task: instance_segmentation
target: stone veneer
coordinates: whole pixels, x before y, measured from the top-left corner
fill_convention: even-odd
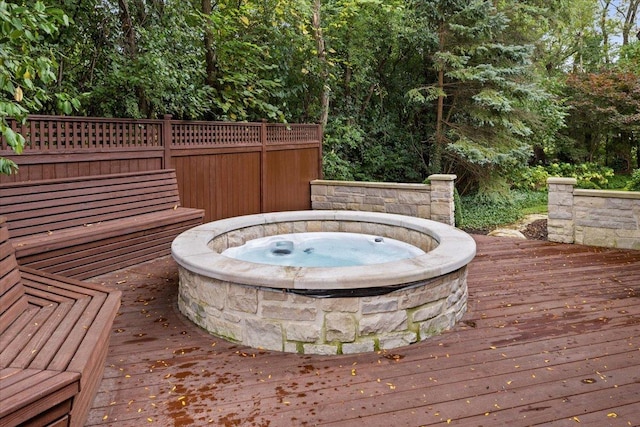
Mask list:
[[[547,180],[549,192],[548,211],[548,240],[556,242],[581,244],[594,246],[611,247],[631,249],[640,249],[640,192],[575,189],[576,179],[572,178],[551,178]]]
[[[285,290],[241,285],[206,277],[180,267],[180,285],[178,303],[180,311],[197,324],[209,332],[224,339],[257,348],[306,354],[345,354],[390,349],[411,344],[428,338],[452,327],[465,313],[467,300],[466,271],[466,266],[458,271],[380,296],[321,298],[295,294]]]
[[[475,254],[475,243],[468,235],[451,227],[431,221],[386,214],[346,212],[306,211],[255,215],[213,222],[185,232],[174,241],[172,251],[179,265],[180,279],[178,302],[179,310],[197,324],[216,336],[257,348],[308,354],[343,354],[389,349],[420,341],[452,327],[465,314],[467,299],[467,264]],[[429,253],[412,259],[365,267],[316,268],[286,267],[249,263],[218,255],[227,247],[239,245],[254,238],[286,233],[307,231],[343,231],[369,233],[412,243]],[[333,297],[317,297],[307,293],[330,291],[336,287],[348,293]],[[212,273],[206,270],[210,264],[226,270]],[[362,296],[348,296],[350,290],[359,295],[363,289],[374,290]]]
[[[428,177],[429,184],[418,184],[371,182],[317,180],[311,181],[311,194],[312,210],[347,210],[392,213],[434,220],[449,225],[455,225],[454,184],[457,175],[441,174],[435,174]]]

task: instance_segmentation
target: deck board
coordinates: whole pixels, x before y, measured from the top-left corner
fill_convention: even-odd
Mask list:
[[[478,254],[470,266],[468,312],[453,330],[423,342],[386,352],[339,356],[298,355],[252,349],[215,338],[190,323],[177,311],[177,273],[175,263],[167,257],[93,279],[123,291],[122,307],[113,328],[104,378],[90,414],[88,425],[138,426],[143,425],[289,426],[490,425],[526,426],[540,424],[549,425],[640,426],[640,252],[480,236],[474,236],[478,244]]]

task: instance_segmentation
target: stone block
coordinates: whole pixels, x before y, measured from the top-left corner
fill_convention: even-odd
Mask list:
[[[373,352],[375,348],[375,342],[372,340],[366,340],[350,343],[342,343],[342,354],[352,354],[368,352]]]
[[[408,331],[394,334],[389,334],[379,337],[379,346],[380,350],[391,349],[406,346],[416,342],[417,340],[417,335],[415,332]]]
[[[263,301],[287,301],[289,297],[289,296],[286,292],[277,290],[265,290],[261,291],[260,296]]]
[[[289,222],[284,222],[280,223],[277,223],[277,233],[275,234],[286,234],[293,233],[293,223]]]
[[[308,344],[304,343],[303,346],[303,354],[330,355],[334,355],[338,354],[338,345],[320,344]]]
[[[431,302],[440,300],[449,296],[451,285],[447,280],[446,284],[441,278],[430,286],[420,289],[411,289],[406,291],[406,293],[399,298],[399,309],[408,309],[422,306]]]
[[[327,313],[325,317],[325,341],[330,342],[336,341],[343,342],[354,342],[356,335],[356,322],[354,317],[352,314],[344,313]]]
[[[396,297],[380,296],[373,299],[363,299],[361,307],[362,314],[371,314],[389,312],[398,310],[398,300]]]
[[[284,351],[288,353],[298,353],[298,343],[294,342],[285,342],[284,345]]]
[[[322,224],[322,231],[327,232],[338,232],[340,228],[340,223],[337,221],[323,221]]]
[[[218,281],[214,279],[208,279],[209,283],[205,285],[198,286],[199,294],[198,298],[206,304],[220,310],[224,308],[227,295],[227,285],[223,282]]]
[[[286,339],[289,341],[293,341],[313,343],[319,340],[321,336],[321,327],[312,323],[306,322],[302,323],[292,323],[288,324],[285,328]]]
[[[358,233],[362,233],[362,222],[344,221],[340,223],[340,232]]]
[[[245,319],[245,337],[244,344],[252,347],[278,351],[283,351],[284,344],[282,326],[277,323],[268,322],[263,319]]]
[[[305,306],[303,307],[279,304],[277,303],[263,302],[261,305],[261,314],[262,318],[277,319],[299,321],[312,321],[316,319],[317,315],[317,308],[310,306]]]
[[[365,197],[363,201],[365,204],[374,205],[380,205],[380,206],[384,205],[384,199],[380,197],[368,196],[366,197]]]
[[[386,212],[388,213],[404,215],[409,216],[417,216],[417,206],[400,204],[389,203],[385,205]]]
[[[314,184],[312,182],[311,187],[311,195],[314,196],[326,196],[327,194],[327,187],[326,185]]]
[[[412,314],[411,318],[413,322],[421,322],[435,317],[441,314],[445,306],[445,300],[439,300],[424,305],[416,309]]]
[[[307,228],[307,222],[305,221],[297,221],[293,223],[293,232],[296,233],[303,233],[308,231]]]
[[[325,312],[343,312],[354,313],[359,310],[359,304],[357,298],[325,298],[320,301],[320,308]]]
[[[237,342],[243,342],[243,330],[241,324],[230,322],[220,318],[212,317],[206,317],[203,321],[202,327],[211,333],[225,339]]]
[[[452,327],[455,323],[455,312],[449,311],[436,317],[425,321],[420,324],[420,333],[421,339],[425,339],[439,334],[444,331]]]
[[[364,316],[360,319],[359,326],[359,335],[378,334],[401,331],[402,330],[407,329],[407,315],[405,311],[396,311],[398,312],[381,313]]]
[[[227,293],[226,300],[226,307],[237,311],[254,314],[257,313],[258,303],[257,288],[241,286],[230,286]]]
[[[573,206],[574,202],[573,194],[566,192],[550,192],[548,196],[548,202],[549,206]]]
[[[315,210],[332,210],[334,205],[330,202],[326,201],[312,201],[312,209]]]
[[[428,193],[421,191],[413,191],[408,190],[399,192],[398,197],[398,203],[408,204],[421,205],[427,203],[429,198]]]
[[[322,221],[308,221],[307,224],[307,232],[321,232],[322,230]]]
[[[419,205],[417,208],[417,216],[420,218],[427,219],[431,219],[431,208],[428,202],[427,204],[423,205]]]

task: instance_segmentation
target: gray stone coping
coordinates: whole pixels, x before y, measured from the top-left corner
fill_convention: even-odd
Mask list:
[[[608,198],[631,199],[636,199],[640,200],[640,192],[634,191],[605,190],[583,189],[574,189],[574,196],[593,197]]]
[[[409,183],[399,183],[377,182],[347,181],[319,180],[312,180],[311,185],[325,185],[337,187],[352,187],[375,188],[397,189],[421,191],[429,191],[430,187],[426,184],[416,183],[413,184]]]
[[[298,211],[258,214],[231,218],[208,223],[183,232],[172,242],[172,254],[178,264],[190,271],[219,280],[256,286],[286,289],[350,289],[400,285],[427,280],[455,271],[468,264],[476,254],[475,241],[467,234],[451,226],[431,220],[392,214],[355,211]],[[371,266],[333,267],[329,268],[305,267],[289,267],[252,263],[226,257],[212,250],[208,245],[215,237],[236,230],[252,226],[296,221],[336,221],[372,223],[399,227],[420,232],[430,236],[438,242],[438,246],[424,255],[413,258]]]
[[[570,185],[576,185],[577,183],[577,179],[573,178],[557,177],[551,177],[547,178],[547,184],[551,184]]]

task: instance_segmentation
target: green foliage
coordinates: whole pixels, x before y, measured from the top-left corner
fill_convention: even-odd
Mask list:
[[[585,163],[576,165],[567,163],[553,163],[546,168],[549,176],[560,177],[571,177],[577,179],[577,188],[583,188],[600,189],[607,188],[609,178],[614,177],[614,172],[611,168],[593,163]]]
[[[542,191],[546,189],[549,173],[544,166],[539,165],[537,166],[531,166],[515,169],[509,174],[509,180],[512,188],[516,190],[525,191]]]
[[[608,178],[608,182],[605,188],[612,190],[621,190],[625,189],[631,180],[631,175],[626,175],[616,174],[613,176]]]
[[[19,152],[25,141],[7,127],[5,117],[23,118],[27,112],[68,114],[75,110],[94,116],[160,117],[168,112],[181,119],[254,120],[313,122],[324,120],[327,93],[329,98],[324,151],[324,171],[327,178],[419,182],[434,171],[458,174],[462,195],[478,190],[491,200],[509,198],[509,189],[537,190],[545,187],[545,168],[525,168],[535,147],[536,164],[590,162],[613,166],[628,173],[638,162],[638,64],[640,45],[632,41],[617,51],[606,45],[603,29],[613,34],[619,27],[608,14],[600,24],[601,6],[592,0],[559,1],[533,0],[321,0],[319,22],[314,22],[315,3],[307,0],[87,1],[58,0],[13,2],[0,1],[0,115],[0,130],[7,142]],[[583,185],[606,186],[592,169],[579,173]],[[616,13],[622,13],[632,2],[618,3]],[[9,163],[0,161],[0,170],[11,170]]]
[[[464,220],[463,209],[461,197],[457,189],[454,186],[454,225],[458,227],[464,227]]]
[[[37,111],[49,97],[44,87],[56,80],[56,63],[47,47],[46,43],[57,31],[59,25],[68,25],[69,19],[60,9],[47,8],[43,2],[37,1],[29,6],[6,2],[1,0],[0,8],[0,134],[11,149],[20,155],[25,144],[25,139],[10,128],[7,119],[23,121],[29,111]],[[0,157],[0,174],[10,174],[17,170],[16,164],[10,160]]]
[[[538,212],[546,206],[548,197],[546,192],[512,191],[507,196],[498,198],[479,194],[461,197],[462,213],[462,224],[464,229],[473,230],[489,231],[504,225],[514,223],[521,219],[527,213],[532,213],[532,208],[535,208],[534,212]]]
[[[437,113],[431,144],[444,148],[432,150],[429,165],[431,172],[442,172],[445,166],[473,181],[480,192],[506,191],[505,175],[514,168],[523,167],[530,156],[533,145],[540,145],[561,126],[562,114],[556,103],[537,81],[532,64],[533,47],[518,36],[519,45],[508,35],[514,32],[506,12],[498,8],[494,1],[469,1],[434,0],[416,3],[417,14],[434,36],[425,65],[431,72],[421,86],[408,91],[408,100],[431,106]]]
[[[626,190],[633,191],[640,191],[640,169],[636,169],[632,174],[630,179],[625,187]]]

